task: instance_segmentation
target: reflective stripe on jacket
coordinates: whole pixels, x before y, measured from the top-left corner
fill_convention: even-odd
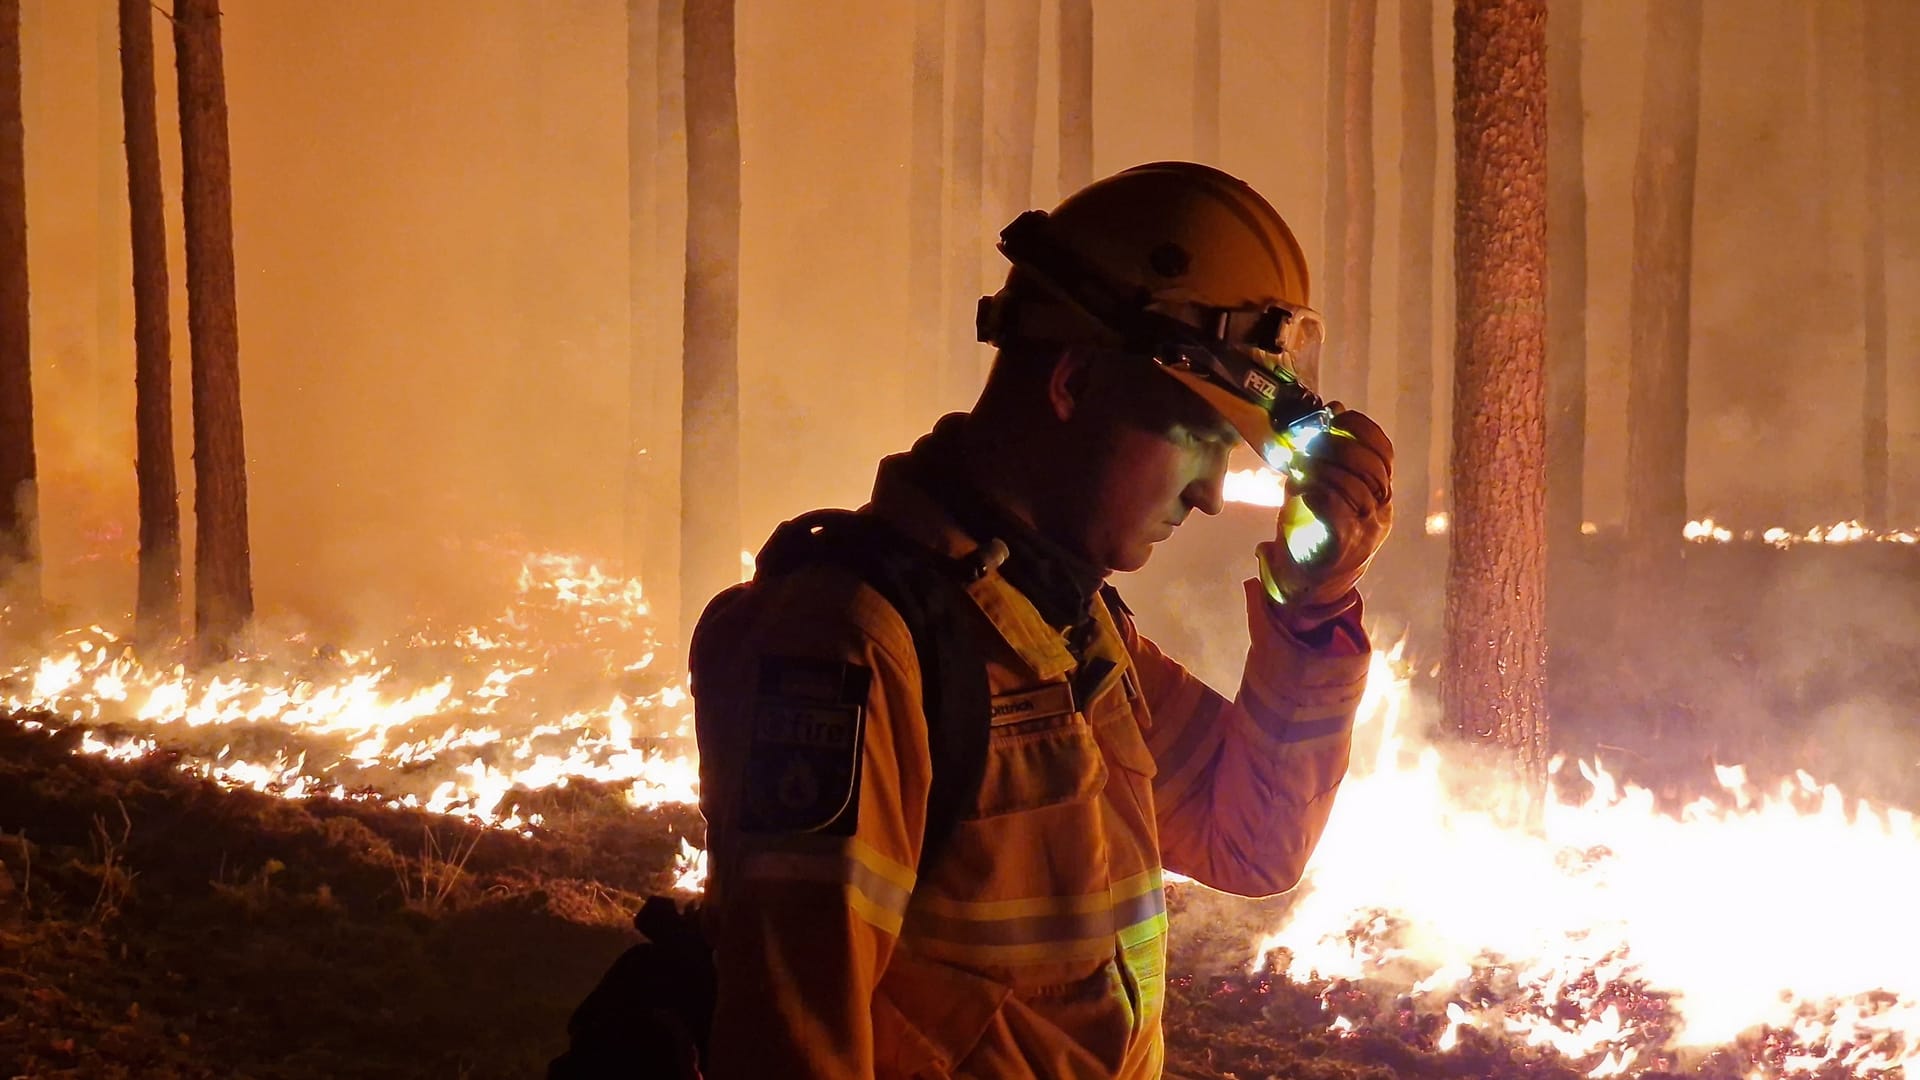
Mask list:
[[[708,930],[716,948],[720,990],[706,1075],[712,1080],[782,1078],[1159,1077],[1167,937],[1162,867],[1228,892],[1263,896],[1293,887],[1322,831],[1348,759],[1351,727],[1369,660],[1356,615],[1317,653],[1272,621],[1258,583],[1247,583],[1251,645],[1238,697],[1219,696],[1096,601],[1097,631],[1080,664],[1025,597],[992,572],[970,586],[995,705],[986,768],[975,806],[924,879],[916,879],[931,771],[915,648],[901,619],[875,592],[842,569],[819,565],[756,586],[707,616],[701,633],[717,643],[694,674],[704,810],[709,826]],[[767,657],[867,668],[852,815],[816,832],[744,828],[757,693]],[[883,463],[869,512],[878,513],[936,550],[962,557],[975,546],[891,459]],[[1082,664],[1106,673],[1090,686],[1081,674]]]

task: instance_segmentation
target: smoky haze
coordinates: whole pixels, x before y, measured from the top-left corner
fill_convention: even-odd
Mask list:
[[[498,592],[498,554],[552,548],[617,559],[629,441],[627,5],[614,0],[227,0],[224,31],[231,124],[240,339],[257,594],[262,611],[337,628],[386,624],[405,612],[460,613]],[[794,1],[741,4],[737,45],[742,156],[740,368],[745,548],[794,512],[863,501],[876,459],[923,432],[938,413],[920,387],[934,359],[911,355],[906,290],[913,7],[888,0]],[[1693,298],[1691,509],[1741,527],[1806,527],[1859,514],[1862,188],[1860,5],[1792,0],[1708,0]],[[130,608],[133,594],[132,308],[113,5],[102,0],[27,0],[22,4],[35,393],[46,590],[86,619]],[[1646,0],[1584,5],[1590,379],[1586,517],[1615,524],[1623,504],[1631,208]],[[1220,160],[1269,196],[1299,235],[1322,282],[1327,7],[1321,0],[1224,3]],[[1193,152],[1194,18],[1182,5],[1110,0],[1095,13],[1095,174]],[[1888,4],[1888,66],[1902,81],[1885,111],[1894,521],[1920,524],[1920,201],[1913,197],[1920,145],[1913,72],[1920,67],[1920,6]],[[1443,410],[1451,333],[1449,107],[1435,103],[1441,122],[1440,263],[1433,282],[1397,282],[1398,7],[1382,4],[1376,60],[1377,232],[1373,388],[1365,403],[1393,431],[1394,299],[1403,287],[1428,290],[1436,311]],[[971,335],[972,302],[999,274],[991,236],[1017,210],[1058,200],[1056,15],[1042,4],[1032,187],[993,183],[978,212],[947,202],[948,242],[975,245],[978,280],[945,280],[947,335]],[[191,485],[172,42],[159,21],[157,71],[169,207],[180,478]],[[673,212],[659,231],[656,362],[667,375],[649,448],[677,476],[678,236]],[[999,41],[1014,7],[988,2],[987,140],[989,183],[1017,107]],[[668,141],[654,166],[670,211],[683,141]],[[1442,86],[1450,83],[1451,15],[1437,4],[1435,46]]]

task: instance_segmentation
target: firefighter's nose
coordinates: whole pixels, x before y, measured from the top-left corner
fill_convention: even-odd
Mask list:
[[[1202,471],[1189,485],[1183,493],[1183,501],[1191,508],[1209,516],[1215,516],[1221,513],[1224,507],[1224,479],[1226,471],[1227,454],[1212,455]]]

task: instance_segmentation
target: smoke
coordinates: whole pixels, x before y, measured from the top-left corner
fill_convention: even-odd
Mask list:
[[[627,460],[639,444],[659,463],[658,514],[721,492],[679,489],[677,135],[634,157],[656,182],[660,221],[641,221],[643,378],[630,374],[628,71],[623,6],[429,2],[281,5],[235,1],[226,12],[242,360],[258,606],[346,629],[420,613],[459,617],[503,589],[485,552],[511,547],[581,552],[610,566],[622,558]],[[742,547],[751,548],[779,521],[813,506],[861,502],[878,456],[905,446],[946,407],[924,393],[938,359],[910,354],[905,287],[911,11],[871,0],[830,11],[771,4],[742,13],[739,50],[743,175],[741,282]],[[1695,309],[1695,505],[1739,525],[1802,527],[1851,515],[1858,491],[1857,284],[1859,122],[1847,109],[1817,109],[1811,9],[1765,0],[1766,18],[1739,4],[1710,4]],[[132,597],[131,304],[112,11],[103,5],[26,4],[26,118],[37,418],[48,592],[75,612],[104,618]],[[1589,518],[1613,522],[1622,499],[1630,189],[1643,28],[1625,11],[1590,6],[1585,31],[1591,250]],[[1237,10],[1222,47],[1221,162],[1271,196],[1322,270],[1324,74],[1310,44],[1324,29],[1324,4],[1288,0]],[[1132,0],[1101,10],[1096,171],[1193,152],[1188,13]],[[1887,114],[1895,510],[1920,509],[1920,366],[1920,308],[1897,302],[1920,286],[1920,201],[1903,197],[1918,164],[1910,82],[1919,19],[1890,13],[1898,94]],[[1446,284],[1395,282],[1398,26],[1384,19],[1379,42],[1379,285],[1373,341],[1394,342],[1394,293]],[[1003,223],[949,191],[946,242],[979,252],[981,281],[949,281],[941,339],[969,333],[971,300],[998,270],[990,235]],[[1212,678],[1234,682],[1237,646],[1193,623],[1213,605],[1209,586],[1177,597],[1161,629]],[[1042,28],[1031,205],[1057,200],[1052,23]],[[184,263],[176,236],[172,256],[178,473],[191,525]],[[159,33],[157,67],[166,190],[178,192],[170,38]],[[1836,96],[1856,93],[1853,12],[1821,30]],[[1014,80],[995,66],[986,79],[990,122],[1009,130]],[[1222,553],[1223,611],[1237,622],[1236,583],[1249,564],[1241,547]],[[1308,42],[1281,65],[1253,41]],[[1756,85],[1749,74],[1761,60],[1791,76]],[[1449,39],[1445,10],[1436,13],[1442,81]],[[1807,168],[1825,144],[1836,167]],[[672,554],[650,552],[648,577]],[[1387,386],[1392,357],[1373,364]]]

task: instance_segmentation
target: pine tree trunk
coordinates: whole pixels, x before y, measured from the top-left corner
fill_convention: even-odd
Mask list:
[[[1093,178],[1093,69],[1094,15],[1091,0],[1059,0],[1059,20],[1058,35],[1060,98],[1058,116],[1059,139],[1058,194],[1063,198],[1089,184]]]
[[[1398,280],[1399,374],[1395,422],[1396,456],[1395,499],[1401,519],[1414,529],[1423,529],[1433,486],[1429,463],[1434,421],[1434,208],[1436,196],[1437,123],[1432,0],[1401,0],[1402,97],[1401,198]]]
[[[964,316],[970,313],[983,285],[984,253],[990,249],[983,211],[985,18],[985,0],[955,0],[954,89],[952,120],[952,180],[948,243],[949,265],[949,304],[960,327],[971,326]],[[950,335],[942,391],[944,409],[964,408],[979,391],[983,351],[972,333],[960,332]]]
[[[232,217],[231,174],[218,0],[177,0],[174,16],[180,102],[194,446],[196,533],[196,630],[202,655],[221,652],[253,614],[248,533],[246,464],[242,423]]]
[[[91,436],[105,446],[110,432],[118,430],[115,403],[124,375],[125,343],[122,332],[124,287],[132,272],[128,262],[128,247],[118,227],[126,195],[121,132],[110,122],[119,109],[122,82],[119,58],[120,35],[117,11],[98,11],[96,97],[98,108],[96,143],[98,215],[95,222],[96,254],[95,334],[89,381],[92,393],[86,427]]]
[[[1343,286],[1345,280],[1348,200],[1347,196],[1345,78],[1350,3],[1346,0],[1328,0],[1326,87],[1324,146],[1325,195],[1323,209],[1324,264],[1329,270],[1313,303],[1328,321],[1328,338],[1317,365],[1303,364],[1298,374],[1311,388],[1326,393],[1325,371],[1343,371],[1348,343]]]
[[[29,316],[27,228],[19,0],[0,0],[0,585],[14,577],[15,595],[29,603],[38,603],[36,518],[37,510]]]
[[[1345,182],[1345,217],[1340,267],[1342,310],[1331,333],[1344,340],[1329,388],[1338,392],[1349,406],[1362,407],[1367,401],[1371,362],[1371,298],[1376,199],[1373,153],[1373,73],[1378,0],[1350,0],[1344,66],[1343,108],[1345,115],[1342,147]]]
[[[1584,180],[1582,65],[1582,0],[1552,0],[1547,57],[1549,108],[1548,250],[1550,267],[1548,297],[1548,473],[1547,494],[1548,532],[1557,563],[1562,554],[1571,556],[1580,540],[1580,529],[1584,516],[1584,456],[1587,392],[1586,321],[1586,196]]]
[[[738,370],[738,277],[740,210],[740,153],[735,71],[735,8],[733,0],[689,0],[684,11],[688,208],[684,318],[683,422],[681,484],[683,495],[682,560],[682,626],[692,627],[707,599],[739,579],[741,551]]]
[[[945,0],[915,0],[915,27],[911,97],[912,117],[908,236],[908,272],[909,320],[913,335],[915,364],[937,367],[957,329],[948,326],[946,298],[942,286],[943,195],[945,134]],[[914,379],[907,381],[918,412],[935,413],[945,404],[938,380]]]
[[[1686,490],[1691,256],[1699,119],[1699,60],[1702,20],[1700,0],[1668,0],[1650,7],[1641,123],[1633,192],[1634,224],[1631,353],[1629,367],[1625,580],[1631,591],[1625,611],[1651,613],[1659,608],[1653,601],[1678,585],[1687,512]]]
[[[1222,45],[1221,0],[1195,0],[1195,57],[1193,115],[1193,152],[1195,161],[1219,166],[1221,152],[1221,83]]]
[[[994,125],[994,137],[985,159],[990,192],[988,228],[996,229],[1033,205],[1033,177],[1036,139],[1039,54],[1040,6],[1038,0],[1012,0],[1004,6],[1008,19],[1003,35],[996,35],[994,56],[1008,76],[1007,110]]]
[[[656,0],[656,190],[655,245],[650,265],[659,292],[653,304],[660,315],[654,326],[656,416],[659,422],[659,512],[648,519],[648,549],[653,564],[645,584],[660,641],[671,649],[684,642],[693,625],[679,623],[683,607],[697,607],[701,597],[691,595],[681,576],[683,564],[684,493],[680,485],[685,390],[683,379],[684,357],[684,319],[672,316],[684,310],[686,231],[688,220],[685,53],[684,48],[685,0]]]
[[[137,636],[143,642],[163,642],[178,635],[181,581],[180,516],[174,454],[169,289],[154,68],[153,13],[149,0],[118,0],[122,111],[124,120],[135,312],[135,413],[139,540],[136,616]]]
[[[1458,0],[1455,13],[1455,86],[1457,337],[1452,463],[1453,513],[1446,595],[1442,694],[1448,727],[1470,738],[1500,743],[1536,792],[1544,785],[1548,728],[1544,690],[1544,587],[1546,168],[1545,0]]]
[[[662,406],[658,393],[658,327],[662,313],[656,255],[658,211],[655,178],[658,139],[656,46],[658,6],[653,0],[626,0],[628,219],[628,307],[629,325],[627,447],[623,483],[623,564],[626,575],[641,578],[644,586],[659,570],[660,553],[650,541],[656,529],[653,520],[667,510],[662,491]]]
[[[1884,97],[1887,85],[1885,0],[1865,0],[1863,89],[1865,97],[1865,216],[1862,259],[1863,265],[1864,373],[1862,435],[1864,490],[1862,522],[1875,530],[1890,527],[1889,482],[1889,401],[1887,280],[1886,257],[1886,190]]]

